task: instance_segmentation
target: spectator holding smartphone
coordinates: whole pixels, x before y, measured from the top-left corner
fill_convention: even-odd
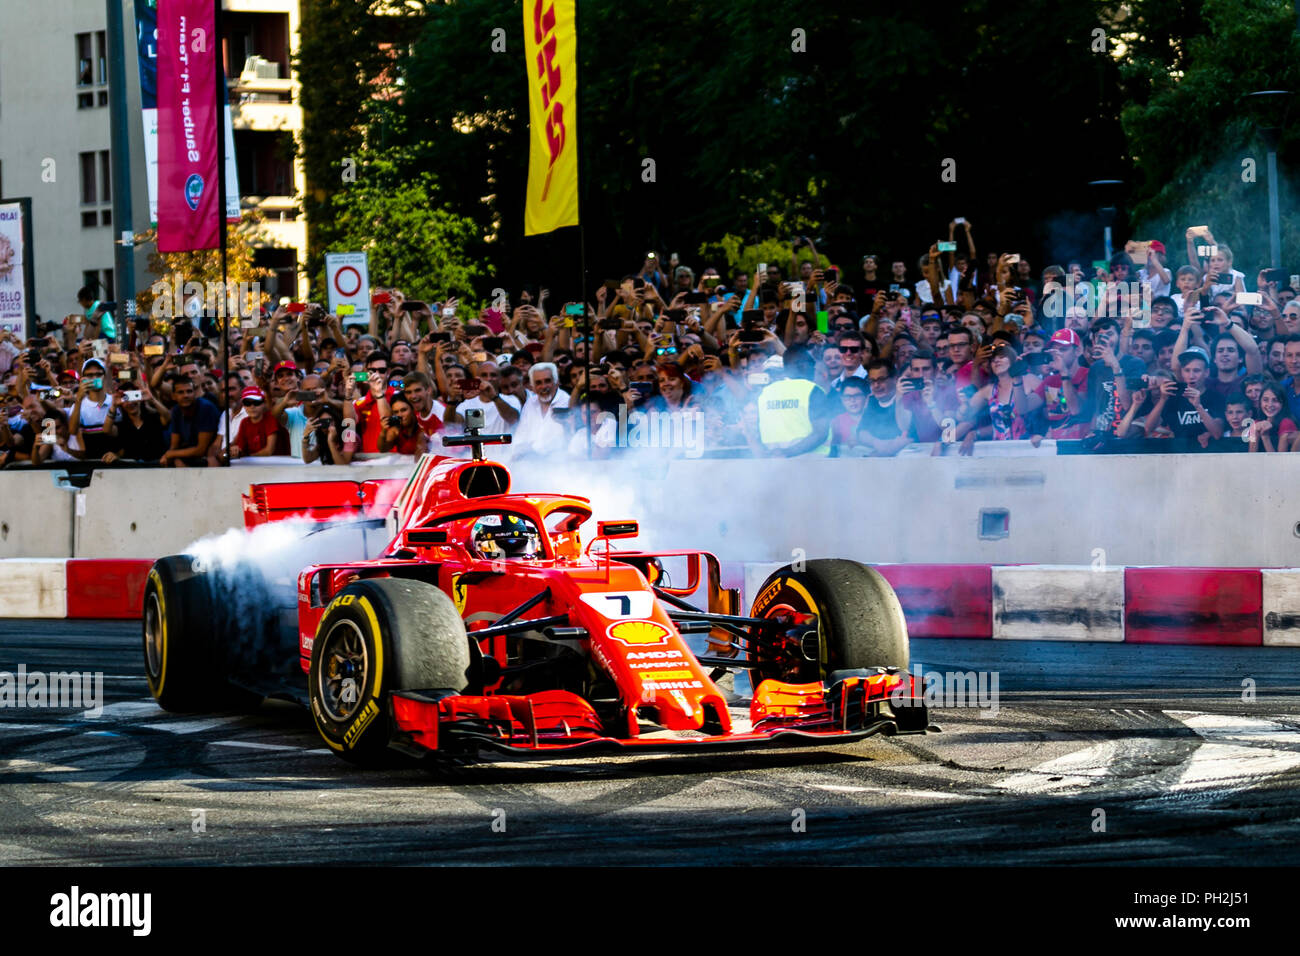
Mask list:
[[[318,417],[307,422],[301,444],[304,462],[309,464],[317,462],[323,465],[350,465],[357,446],[354,430],[347,427],[348,421],[339,419],[339,413],[332,406],[324,405]]]
[[[1181,385],[1172,380],[1161,382],[1158,390],[1153,393],[1154,402],[1145,422],[1148,435],[1154,434],[1158,424],[1162,424],[1177,438],[1216,439],[1222,436],[1224,428],[1224,400],[1204,391],[1210,363],[1205,349],[1193,346],[1176,358],[1176,367],[1182,380]]]
[[[103,461],[110,463],[119,459],[146,462],[157,462],[168,446],[167,430],[171,417],[170,411],[153,394],[146,382],[139,382],[139,390],[125,387],[119,393],[113,431],[114,450],[103,454]]]
[[[963,453],[968,454],[980,430],[978,423],[981,411],[987,409],[989,416],[988,437],[999,441],[1023,439],[1028,434],[1028,416],[1044,403],[1037,389],[1039,383],[1036,377],[1027,373],[1025,365],[1011,345],[1000,343],[994,347],[990,361],[990,381],[978,389],[972,397],[963,422],[957,426],[956,437],[963,441]]]
[[[114,414],[113,397],[105,388],[105,371],[103,363],[93,358],[83,363],[80,383],[77,389],[69,427],[71,434],[76,436],[76,444],[83,452],[86,458],[99,459],[113,449],[113,439],[106,424]]]

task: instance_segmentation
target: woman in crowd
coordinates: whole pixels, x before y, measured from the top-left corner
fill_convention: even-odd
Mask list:
[[[419,426],[412,405],[401,392],[390,398],[391,415],[384,421],[378,444],[380,452],[408,455],[420,455],[428,450],[427,436]]]
[[[1270,383],[1263,388],[1260,399],[1260,406],[1264,417],[1255,421],[1251,429],[1249,448],[1250,452],[1262,452],[1287,451],[1291,449],[1297,435],[1297,425],[1287,410],[1285,395],[1281,387]]]

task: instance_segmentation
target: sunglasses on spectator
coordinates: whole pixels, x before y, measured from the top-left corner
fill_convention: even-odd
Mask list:
[[[259,406],[265,404],[264,401],[251,399],[244,399],[241,404],[245,407]]]
[[[842,353],[859,353],[863,350],[863,346],[846,346],[842,345],[837,348]]]

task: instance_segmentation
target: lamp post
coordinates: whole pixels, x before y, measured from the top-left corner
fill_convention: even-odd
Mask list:
[[[1288,90],[1262,90],[1247,94],[1247,98],[1259,107],[1256,114],[1262,118],[1259,131],[1267,151],[1270,259],[1271,268],[1280,268],[1280,223],[1277,164],[1277,150],[1280,143],[1283,120],[1281,124],[1277,123],[1278,112],[1285,113],[1287,99],[1292,95]]]
[[[1104,257],[1108,262],[1113,254],[1113,239],[1112,228],[1118,214],[1118,209],[1116,203],[1105,201],[1118,194],[1119,188],[1124,185],[1124,181],[1115,179],[1102,179],[1090,181],[1087,185],[1095,190],[1100,203],[1097,212],[1103,223]]]

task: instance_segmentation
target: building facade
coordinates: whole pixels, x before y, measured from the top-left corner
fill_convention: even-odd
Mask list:
[[[78,308],[74,294],[83,285],[95,286],[99,299],[115,300],[122,283],[114,271],[115,242],[121,242],[120,224],[114,223],[111,140],[109,51],[106,0],[43,0],[37,3],[0,1],[0,198],[31,197],[35,308],[44,322],[57,321]],[[306,225],[301,214],[302,168],[294,147],[303,126],[292,59],[297,47],[298,0],[223,0],[222,50],[230,94],[242,208],[257,210],[264,220],[253,234],[257,264],[274,271],[263,287],[277,297],[305,294]],[[134,5],[145,0],[122,0],[133,225],[138,234],[149,226]],[[147,271],[148,247],[135,250],[135,287],[144,288],[156,278]]]

